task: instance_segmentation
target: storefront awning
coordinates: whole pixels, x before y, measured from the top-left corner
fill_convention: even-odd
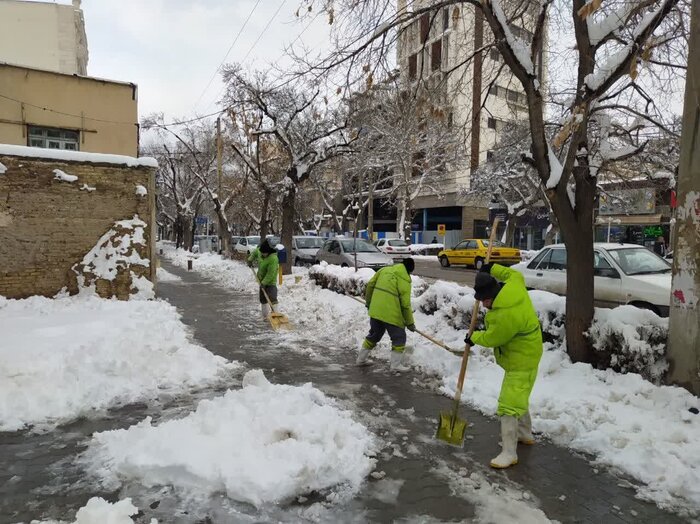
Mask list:
[[[654,214],[652,215],[599,215],[596,222],[596,225],[601,226],[607,226],[609,220],[611,221],[611,225],[651,225],[661,224],[662,218],[662,214]]]

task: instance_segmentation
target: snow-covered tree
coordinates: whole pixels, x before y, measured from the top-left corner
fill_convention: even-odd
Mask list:
[[[439,9],[450,8],[456,18],[466,11],[473,14],[476,28],[483,19],[491,32],[460,59],[465,63],[482,56],[485,49],[495,45],[509,74],[521,87],[525,95],[531,143],[523,159],[534,171],[563,234],[568,254],[566,328],[569,354],[574,361],[592,361],[594,353],[583,334],[589,329],[593,316],[593,221],[599,171],[604,164],[629,159],[645,149],[646,136],[629,132],[622,140],[616,128],[631,130],[638,124],[648,128],[664,128],[672,113],[668,94],[679,90],[686,61],[688,0],[439,0],[432,2],[399,2],[399,10],[393,0],[357,0],[349,3],[330,0],[308,0],[301,2],[313,11],[324,10],[332,15],[338,29],[336,50],[318,63],[304,62],[306,72],[320,77],[341,76],[355,83],[380,69],[388,70],[396,39],[409,24],[427,14],[433,22]],[[532,28],[532,38],[524,39],[515,26]],[[557,126],[550,140],[549,123]],[[370,71],[364,71],[365,64],[372,64]]]

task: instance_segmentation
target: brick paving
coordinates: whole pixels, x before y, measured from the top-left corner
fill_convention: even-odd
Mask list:
[[[686,522],[681,518],[635,498],[629,482],[601,468],[595,469],[584,458],[541,439],[532,448],[519,447],[520,465],[501,472],[488,469],[488,460],[498,452],[498,422],[464,407],[462,412],[472,424],[464,450],[447,446],[433,440],[436,412],[450,407],[450,400],[437,394],[427,378],[410,373],[399,375],[390,374],[384,361],[367,368],[354,367],[354,353],[328,350],[296,333],[285,337],[270,332],[258,318],[257,297],[227,290],[165,262],[166,270],[184,277],[182,283],[161,283],[158,287],[159,295],[178,307],[197,341],[214,353],[246,363],[246,369],[261,368],[272,382],[294,384],[309,382],[340,401],[385,442],[375,470],[386,473],[382,480],[371,479],[354,499],[329,506],[325,513],[308,514],[309,505],[323,496],[311,493],[306,501],[285,506],[258,509],[217,498],[195,511],[185,511],[176,495],[163,490],[126,486],[121,493],[102,493],[108,499],[131,495],[144,511],[137,522],[158,518],[160,522],[195,523],[239,522],[469,522],[480,515],[480,493],[492,487],[523,495],[527,503],[539,508],[551,519],[566,523]],[[171,404],[159,407],[129,406],[95,420],[83,420],[44,435],[21,433],[0,434],[0,523],[26,521],[36,518],[66,518],[96,492],[73,461],[91,432],[128,426],[151,414],[157,422],[161,409],[168,413],[192,409],[198,397],[171,400]],[[466,485],[448,481],[448,477],[469,480],[469,476],[481,479],[480,490]],[[218,391],[203,391],[198,396],[214,396]],[[520,519],[496,520],[490,522],[516,522]],[[448,464],[451,476],[441,467]]]

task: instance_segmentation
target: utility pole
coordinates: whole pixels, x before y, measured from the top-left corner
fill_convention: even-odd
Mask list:
[[[667,380],[687,389],[695,395],[700,395],[700,2],[694,1],[691,8],[691,27],[681,143],[681,153],[678,173],[676,218],[674,239],[673,274],[667,358],[670,364]]]
[[[221,117],[219,115],[216,122],[216,138],[217,158],[218,194],[219,201],[221,204],[221,198],[223,191],[222,159],[221,121]],[[228,250],[229,236],[229,232],[224,230],[225,224],[220,218],[219,223],[219,253],[222,254]],[[225,210],[221,209],[221,213],[225,213]]]

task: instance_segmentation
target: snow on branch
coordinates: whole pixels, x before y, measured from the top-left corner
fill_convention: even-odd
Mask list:
[[[501,0],[490,0],[492,11],[502,30],[505,36],[506,42],[508,46],[512,50],[515,57],[526,73],[532,77],[535,77],[535,68],[530,54],[529,45],[520,38],[515,36],[511,30],[506,16],[501,4]]]
[[[556,187],[561,179],[563,172],[563,167],[561,163],[557,157],[554,151],[549,143],[547,143],[548,151],[548,158],[550,169],[550,175],[547,181],[546,186],[547,189],[552,189]]]

